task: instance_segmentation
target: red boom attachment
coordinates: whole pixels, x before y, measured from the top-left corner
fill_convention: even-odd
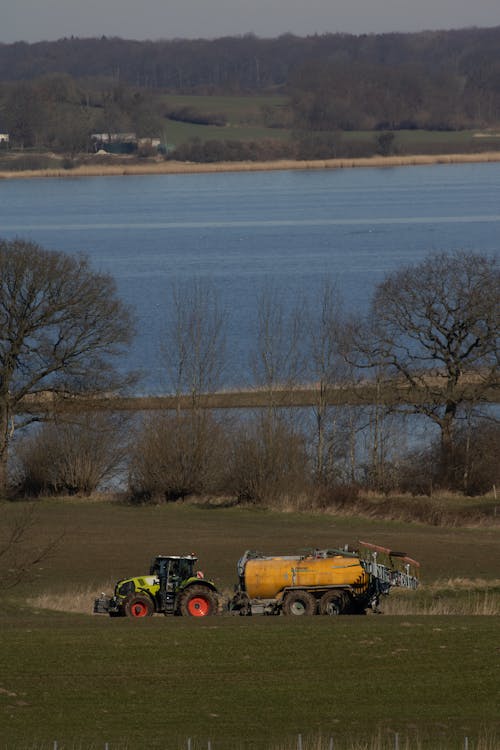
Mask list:
[[[408,556],[403,552],[396,551],[377,545],[361,541],[358,543],[371,553],[363,562],[365,569],[378,579],[393,586],[412,589],[416,589],[419,585],[418,574],[420,566],[419,562]],[[386,556],[389,560],[389,566],[382,564],[378,560],[379,554]],[[396,561],[400,561],[404,564],[398,566]]]

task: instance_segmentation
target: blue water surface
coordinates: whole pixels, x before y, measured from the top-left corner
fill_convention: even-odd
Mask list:
[[[267,284],[278,290],[290,306],[304,296],[314,301],[326,277],[336,280],[348,309],[366,311],[373,289],[389,272],[419,261],[429,252],[461,249],[497,255],[499,251],[500,207],[500,163],[411,167],[81,178],[14,180],[0,181],[0,236],[4,238],[23,237],[55,250],[87,253],[95,268],[113,274],[120,296],[137,311],[138,335],[125,366],[132,368],[145,367],[146,373],[141,389],[145,392],[160,392],[167,387],[158,347],[170,303],[172,283],[209,278],[229,315],[227,384],[236,384],[248,379],[248,353],[254,345],[258,294]]]

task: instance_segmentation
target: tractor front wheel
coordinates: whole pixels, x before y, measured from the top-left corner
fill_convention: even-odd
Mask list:
[[[139,618],[152,616],[154,612],[154,607],[151,599],[147,596],[137,594],[139,595],[132,596],[125,602],[124,609],[125,615],[129,617]]]
[[[217,599],[215,594],[212,590],[205,586],[192,585],[181,596],[179,604],[179,613],[183,616],[203,617],[213,615],[216,613],[218,605]]]

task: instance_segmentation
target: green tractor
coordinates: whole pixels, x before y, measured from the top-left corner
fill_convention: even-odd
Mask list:
[[[113,596],[109,597],[104,594],[94,601],[94,614],[108,614],[112,617],[147,617],[159,612],[165,615],[177,615],[199,617],[213,615],[218,611],[219,601],[217,590],[213,582],[206,579],[201,571],[195,572],[194,567],[197,559],[194,555],[180,556],[170,556],[158,555],[152,562],[149,575],[120,580],[116,583]]]

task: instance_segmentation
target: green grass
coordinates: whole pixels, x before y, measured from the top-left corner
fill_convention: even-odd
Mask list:
[[[264,108],[278,115],[288,104],[288,97],[283,95],[267,96],[225,96],[191,95],[167,95],[164,102],[171,108],[191,107],[202,113],[223,114],[227,119],[227,127],[215,127],[168,121],[166,127],[166,137],[169,144],[180,145],[194,138],[202,140],[253,140],[272,139],[287,140],[291,139],[291,131],[285,128],[267,128],[263,112]],[[402,130],[395,132],[395,147],[405,153],[457,153],[489,149],[496,150],[500,145],[499,131],[480,138],[476,137],[476,131],[466,130],[454,131]],[[379,133],[375,131],[347,131],[342,134],[343,143],[372,143]]]
[[[377,731],[429,739],[424,746],[435,749],[442,738],[456,748],[460,737],[478,735],[484,726],[496,728],[498,674],[492,662],[498,625],[496,618],[344,618],[289,621],[285,618],[231,618],[203,621],[158,618],[136,622],[98,618],[33,615],[3,626],[0,641],[3,656],[0,699],[0,716],[3,746],[14,747],[57,739],[61,746],[110,742],[115,746],[135,748],[186,747],[187,736],[220,748],[263,747],[298,734],[321,733],[343,739],[369,737]]]
[[[288,130],[267,127],[262,108],[279,111],[286,106],[288,99],[284,96],[221,96],[169,95],[164,98],[167,106],[172,109],[190,107],[204,114],[224,114],[228,123],[223,127],[199,125],[171,120],[166,121],[163,136],[169,145],[180,145],[196,138],[203,141],[216,140],[258,141],[266,139],[287,140],[291,137]]]
[[[220,141],[232,140],[239,141],[258,141],[267,139],[282,140],[287,140],[291,137],[289,131],[285,130],[255,125],[233,124],[222,127],[199,125],[168,120],[165,127],[162,136],[166,141],[168,145],[180,145],[194,139],[205,141],[215,140]]]
[[[105,582],[146,571],[153,554],[196,552],[205,575],[215,578],[221,590],[236,582],[235,561],[247,547],[278,553],[313,546],[335,546],[361,539],[403,549],[421,561],[427,597],[440,597],[448,579],[469,578],[456,584],[457,592],[499,587],[500,551],[498,528],[447,528],[311,514],[289,514],[234,508],[199,507],[186,504],[136,508],[116,503],[73,499],[40,502],[31,541],[32,547],[63,531],[65,535],[51,557],[38,568],[34,579],[3,595],[0,611],[0,748],[50,750],[56,740],[61,748],[134,748],[186,748],[190,736],[193,750],[205,749],[210,739],[213,750],[281,748],[295,749],[298,732],[304,736],[304,750],[319,749],[321,738],[335,737],[335,750],[354,747],[354,740],[375,738],[374,748],[394,748],[394,732],[399,732],[402,748],[460,748],[466,735],[473,741],[486,732],[494,739],[481,747],[493,749],[500,733],[497,698],[498,676],[498,617],[394,615],[303,619],[223,616],[200,621],[158,616],[142,622],[52,611],[32,605],[33,599],[86,590],[98,594]],[[5,531],[23,503],[0,504],[1,528]],[[403,592],[402,597],[421,597],[420,592]]]
[[[214,96],[192,95],[166,95],[165,102],[170,109],[177,109],[183,107],[191,107],[205,114],[224,114],[230,124],[255,122],[263,124],[263,108],[275,109],[280,110],[288,104],[288,97],[281,95],[259,96]]]
[[[285,553],[313,547],[336,547],[346,544],[354,545],[361,539],[395,549],[402,549],[422,563],[422,577],[428,585],[442,579],[459,578],[492,580],[500,577],[500,530],[498,526],[471,528],[450,528],[317,513],[284,513],[261,510],[173,503],[159,506],[134,507],[116,502],[70,499],[42,501],[37,504],[36,522],[32,532],[32,543],[36,546],[48,539],[63,534],[61,542],[37,573],[36,580],[15,590],[18,596],[36,595],[48,591],[63,591],[72,586],[101,585],[102,581],[115,580],[121,576],[145,572],[151,558],[158,553],[182,554],[194,551],[198,555],[200,568],[216,580],[221,589],[236,584],[236,562],[246,549],[257,549],[265,553]],[[0,507],[1,526],[6,529],[25,503],[2,503]]]

